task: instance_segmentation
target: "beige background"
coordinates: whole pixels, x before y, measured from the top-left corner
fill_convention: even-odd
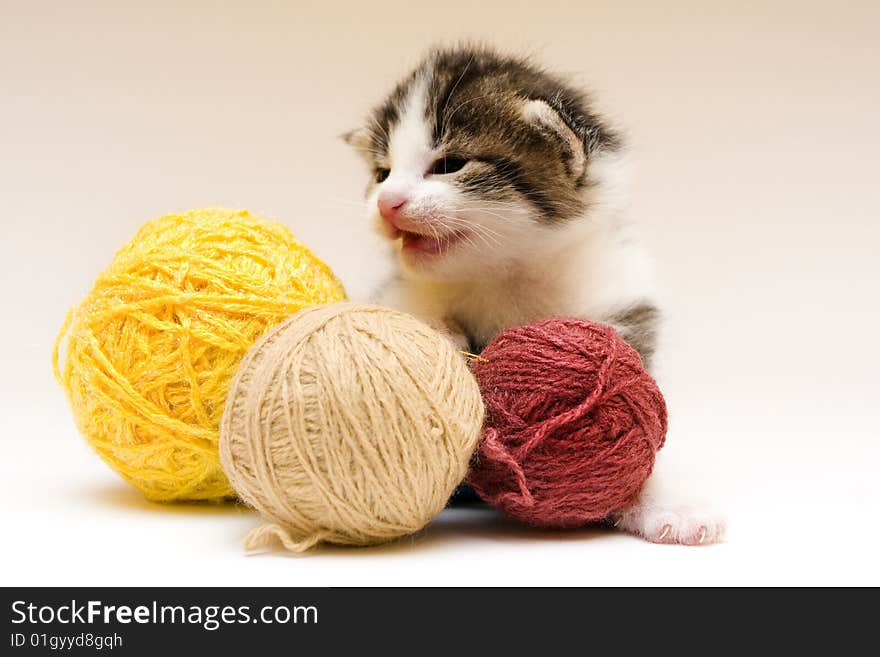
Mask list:
[[[527,568],[535,583],[596,581],[596,573],[570,567],[584,555],[608,565],[638,553],[632,581],[879,581],[867,546],[877,541],[878,383],[878,208],[880,2],[443,2],[315,3],[273,2],[0,2],[0,266],[5,314],[0,328],[7,374],[0,383],[0,478],[15,500],[8,523],[33,540],[10,546],[4,582],[110,581],[108,554],[94,554],[95,543],[124,556],[136,535],[155,565],[127,576],[134,581],[179,577],[208,584],[220,566],[229,581],[274,582],[274,559],[241,560],[237,539],[256,519],[241,511],[159,510],[138,500],[86,450],[49,375],[49,348],[67,307],[81,296],[112,253],[143,221],[166,211],[215,204],[247,207],[285,222],[336,269],[356,295],[381,274],[358,204],[365,173],[336,135],[351,127],[430,44],[474,36],[535,57],[594,89],[601,106],[629,131],[638,167],[632,206],[654,253],[668,316],[661,377],[672,411],[672,430],[662,463],[684,493],[705,495],[731,516],[731,542],[713,550],[671,552],[622,537],[574,535],[581,540],[545,540],[482,516],[445,516],[410,549],[338,554],[307,562],[288,583],[429,582],[504,582],[506,565],[558,564],[547,569]],[[82,566],[74,572],[52,564],[58,535],[66,535]],[[850,551],[839,572],[816,566],[844,544]],[[496,570],[480,556],[488,544]]]

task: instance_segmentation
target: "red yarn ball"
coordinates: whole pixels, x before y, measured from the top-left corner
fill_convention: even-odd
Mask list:
[[[600,520],[633,502],[652,470],[656,453],[666,440],[667,420],[665,401],[653,378],[647,373],[637,352],[607,326],[578,319],[554,319],[507,330],[497,336],[471,365],[480,386],[486,407],[485,431],[468,479],[479,496],[515,518],[535,526],[573,527]]]

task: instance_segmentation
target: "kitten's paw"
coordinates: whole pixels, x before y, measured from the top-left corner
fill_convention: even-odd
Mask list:
[[[690,545],[705,545],[722,542],[726,528],[724,518],[714,512],[694,507],[670,507],[659,505],[640,505],[616,513],[612,518],[614,525],[620,530],[641,536],[647,540],[656,543]]]

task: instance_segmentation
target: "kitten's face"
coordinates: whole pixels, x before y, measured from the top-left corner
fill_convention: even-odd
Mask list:
[[[486,51],[464,49],[431,54],[372,114],[366,126],[347,135],[347,140],[363,154],[373,173],[366,192],[368,214],[383,236],[399,242],[401,264],[409,273],[432,279],[467,278],[517,261],[551,238],[556,227],[584,214],[590,179],[588,172],[590,156],[599,150],[617,148],[617,139],[586,107],[583,98],[558,80],[522,62],[506,59]]]

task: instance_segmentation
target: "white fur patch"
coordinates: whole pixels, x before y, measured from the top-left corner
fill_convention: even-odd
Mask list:
[[[419,179],[424,175],[433,160],[430,127],[426,120],[426,108],[429,79],[424,77],[414,83],[404,105],[399,119],[391,131],[389,149],[391,172],[390,181],[394,178]]]

